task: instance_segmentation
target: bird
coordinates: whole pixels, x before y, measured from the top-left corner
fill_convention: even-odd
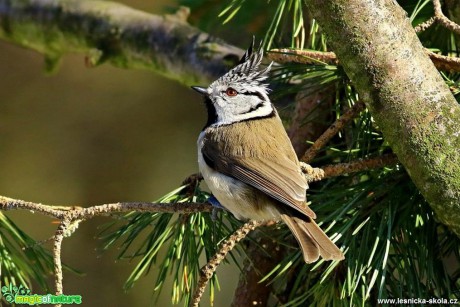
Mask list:
[[[276,109],[268,97],[268,84],[264,83],[268,76],[273,62],[263,69],[259,69],[263,58],[263,49],[254,50],[254,42],[246,51],[237,65],[207,87],[192,86],[192,88],[203,96],[208,116],[207,121],[198,138],[198,165],[203,178],[213,195],[210,202],[217,207],[222,207],[229,211],[239,220],[282,221],[286,224],[299,243],[305,263],[316,262],[320,256],[325,260],[344,260],[344,254],[328,237],[315,222],[316,215],[306,202],[306,191],[309,185],[302,173],[299,161]]]

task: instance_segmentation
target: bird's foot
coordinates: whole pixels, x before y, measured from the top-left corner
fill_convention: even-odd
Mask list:
[[[214,196],[210,196],[208,199],[208,201],[213,207],[211,217],[212,221],[216,221],[217,219],[217,214],[219,210],[224,209],[225,209],[220,203]]]
[[[208,199],[208,202],[214,207],[218,209],[225,209],[215,197],[211,195]]]

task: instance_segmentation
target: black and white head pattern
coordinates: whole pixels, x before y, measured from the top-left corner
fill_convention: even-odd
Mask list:
[[[242,58],[239,64],[224,75],[212,83],[207,89],[207,98],[206,102],[208,109],[208,122],[207,126],[212,125],[214,126],[225,125],[256,118],[261,118],[269,116],[275,111],[268,97],[268,91],[267,84],[263,83],[267,79],[271,64],[264,69],[258,70],[263,58],[263,50],[253,52],[251,46]]]

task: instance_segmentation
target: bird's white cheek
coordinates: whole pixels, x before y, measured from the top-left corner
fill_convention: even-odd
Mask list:
[[[216,97],[214,101],[214,104],[216,108],[222,109],[224,106],[225,105],[225,101],[220,97]]]

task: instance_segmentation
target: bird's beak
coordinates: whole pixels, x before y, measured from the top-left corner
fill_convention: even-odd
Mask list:
[[[207,88],[202,87],[198,86],[192,86],[191,88],[198,92],[200,94],[204,96],[208,96]]]

